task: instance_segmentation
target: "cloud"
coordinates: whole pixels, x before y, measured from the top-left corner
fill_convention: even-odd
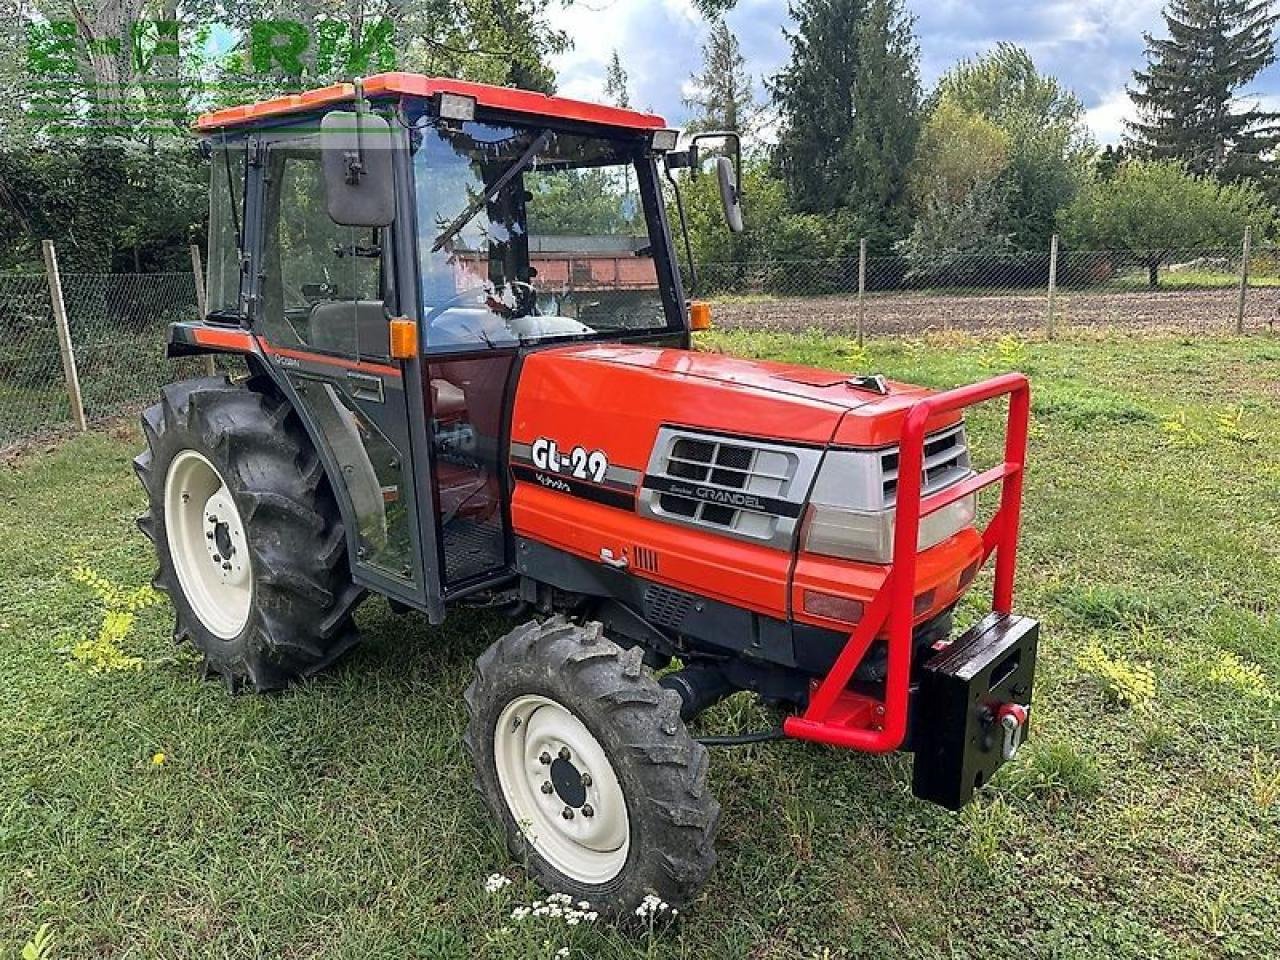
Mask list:
[[[1087,110],[1087,121],[1100,145],[1117,145],[1127,133],[1126,122],[1136,119],[1136,109],[1126,90],[1122,88],[1113,92],[1095,106]]]
[[[958,60],[977,56],[1004,40],[1026,47],[1042,71],[1054,75],[1076,92],[1086,107],[1089,121],[1100,143],[1116,142],[1133,110],[1123,89],[1143,62],[1144,32],[1163,33],[1162,0],[1006,0],[908,0],[921,50],[921,76],[928,87]],[[588,0],[550,8],[551,20],[574,38],[574,49],[555,59],[562,94],[596,100],[603,96],[603,78],[612,50],[617,48],[631,82],[633,103],[654,109],[676,126],[688,118],[682,101],[690,75],[700,68],[700,49],[708,28],[690,0]],[[739,39],[760,103],[767,103],[765,80],[783,68],[791,52],[782,30],[790,26],[786,0],[740,0],[725,20]],[[1280,64],[1262,75],[1250,91],[1270,104],[1280,99]]]

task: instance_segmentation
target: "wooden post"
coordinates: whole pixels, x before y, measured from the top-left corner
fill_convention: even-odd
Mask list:
[[[868,241],[865,237],[860,239],[857,311],[857,340],[860,347],[864,346],[865,296]]]
[[[71,338],[55,248],[52,241],[44,240],[42,245],[51,302],[58,338],[65,381],[73,419],[81,432],[88,431],[77,367]]]
[[[207,315],[207,300],[204,274],[200,249],[198,245],[193,244],[189,247],[196,295],[197,307],[200,321],[204,322]],[[205,360],[205,373],[209,376],[216,375],[215,361],[213,355],[206,355]]]
[[[1046,329],[1047,338],[1051,340],[1055,337],[1055,321],[1059,244],[1059,236],[1055,233],[1051,239],[1048,286]]]
[[[1242,334],[1244,330],[1244,320],[1247,303],[1251,255],[1252,227],[1246,226],[1242,247],[1242,260],[1236,322],[1236,334]]]

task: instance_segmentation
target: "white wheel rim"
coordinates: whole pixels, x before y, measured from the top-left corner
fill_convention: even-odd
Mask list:
[[[523,695],[510,702],[499,716],[494,733],[495,766],[505,803],[531,846],[561,874],[584,885],[602,885],[618,875],[626,863],[630,841],[629,817],[622,788],[604,749],[585,725],[564,706],[544,696]]]
[[[165,523],[169,552],[181,591],[200,622],[220,639],[230,640],[239,635],[248,622],[252,600],[252,570],[244,527],[230,490],[209,460],[194,450],[183,450],[172,459],[166,475],[164,498]]]

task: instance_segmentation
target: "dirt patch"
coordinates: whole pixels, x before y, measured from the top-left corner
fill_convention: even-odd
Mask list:
[[[1099,293],[1059,292],[1056,305],[1056,321],[1060,327],[1104,327],[1192,333],[1232,331],[1236,322],[1238,291],[1231,289],[1203,291],[1169,290]],[[870,336],[908,334],[948,328],[970,331],[1026,331],[1044,329],[1047,311],[1046,295],[1040,293],[981,296],[900,293],[867,295],[865,302],[865,333]],[[717,303],[715,310],[716,325],[723,328],[783,331],[816,329],[846,334],[857,330],[858,310],[856,296],[833,295]],[[1280,320],[1280,288],[1250,289],[1245,315],[1245,330],[1268,330]]]

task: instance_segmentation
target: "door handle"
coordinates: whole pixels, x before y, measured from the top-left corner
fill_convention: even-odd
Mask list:
[[[349,388],[355,399],[376,403],[384,403],[385,399],[383,382],[380,377],[348,371],[346,375]]]

